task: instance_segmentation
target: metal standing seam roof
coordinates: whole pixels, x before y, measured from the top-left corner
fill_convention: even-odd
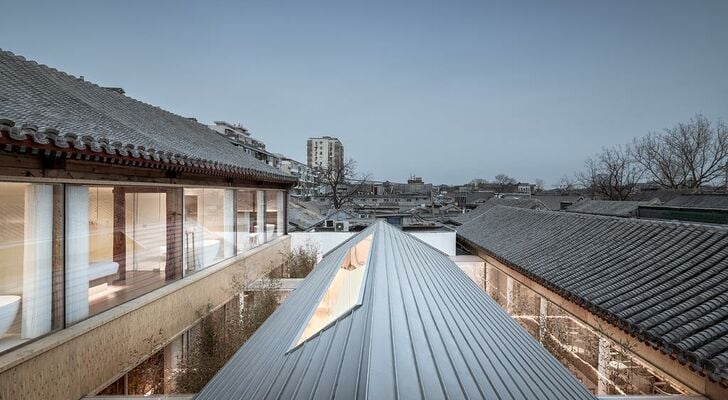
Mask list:
[[[325,255],[316,268],[203,389],[196,399],[325,399],[460,398],[479,399],[594,399],[581,384],[444,254],[413,237],[380,220]],[[360,241],[370,235],[374,235],[364,279],[364,291],[361,304],[291,351],[291,346],[330,284],[347,252]]]
[[[204,125],[118,93],[0,49],[0,144],[7,151],[41,154],[57,157],[99,161],[129,165],[193,171],[217,175],[240,175],[265,181],[291,183],[295,182],[295,178],[258,160]]]
[[[458,228],[458,236],[490,253],[501,261],[665,353],[718,381],[728,384],[728,229],[716,226],[521,209],[498,206]]]

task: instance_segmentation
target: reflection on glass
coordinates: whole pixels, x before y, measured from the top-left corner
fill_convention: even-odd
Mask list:
[[[258,237],[254,230],[257,220],[257,207],[256,203],[257,197],[255,190],[237,190],[237,203],[236,207],[237,219],[237,248],[238,254],[243,253],[249,249],[255,247],[259,244]]]
[[[60,193],[54,194],[54,185],[42,184],[8,183],[0,183],[0,265],[0,351],[6,350],[22,343],[45,334],[60,326],[53,318],[60,309],[53,297],[54,292],[53,283],[58,280],[62,265],[54,241],[54,226],[54,214],[60,201]]]
[[[234,256],[234,204],[235,193],[231,190],[221,189],[185,189],[185,247],[186,271],[191,272],[205,268],[224,259]]]
[[[66,243],[66,262],[65,287],[66,307],[65,318],[67,323],[74,323],[162,286],[168,281],[180,278],[178,258],[174,254],[178,248],[180,227],[176,222],[168,227],[167,220],[179,205],[175,203],[177,189],[163,189],[143,187],[93,186],[70,186],[66,186],[66,227],[69,239]],[[174,251],[168,255],[168,247]]]

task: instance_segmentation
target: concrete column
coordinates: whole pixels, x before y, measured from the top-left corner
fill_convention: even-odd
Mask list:
[[[512,314],[514,309],[514,284],[513,280],[514,279],[509,276],[507,276],[506,297],[506,304],[507,310],[509,314]]]
[[[169,394],[173,393],[176,387],[175,377],[174,375],[178,367],[179,361],[181,357],[182,343],[182,335],[169,343],[164,349],[164,394]]]
[[[492,298],[493,296],[493,290],[494,285],[493,284],[494,274],[493,267],[489,265],[486,261],[485,268],[485,274],[484,278],[485,282],[485,290],[488,295]]]
[[[543,343],[544,340],[547,333],[547,329],[548,302],[543,296],[539,296],[539,315],[538,319],[539,329],[539,342]]]
[[[608,394],[609,384],[608,371],[610,359],[610,342],[605,338],[600,336],[598,347],[598,382],[597,395],[604,395]]]

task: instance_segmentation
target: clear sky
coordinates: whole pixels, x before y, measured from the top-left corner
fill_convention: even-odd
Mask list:
[[[411,1],[198,1],[1,1],[0,47],[102,85],[123,87],[128,95],[202,122],[221,120],[243,123],[272,150],[305,162],[306,137],[325,135],[338,136],[345,145],[346,154],[377,179],[403,181],[412,172],[433,183],[459,183],[504,172],[522,180],[544,179],[550,185],[581,167],[585,158],[606,145],[629,142],[635,136],[674,125],[698,113],[728,121],[728,1],[571,1],[567,2]]]

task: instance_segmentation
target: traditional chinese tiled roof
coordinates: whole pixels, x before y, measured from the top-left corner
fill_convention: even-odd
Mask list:
[[[99,161],[119,164],[187,171],[226,176],[241,176],[257,180],[286,183],[294,182],[295,178],[259,161],[204,125],[126,96],[117,91],[102,87],[0,49],[0,147],[7,151],[45,155],[66,158]]]
[[[631,219],[559,212],[530,210],[498,206],[458,228],[458,236],[486,251],[506,264],[665,353],[718,381],[728,382],[728,229],[723,227],[672,222]]]
[[[639,206],[643,206],[655,204],[655,202],[645,201],[619,201],[597,200],[587,200],[577,201],[567,208],[566,211],[587,214],[624,217],[633,217],[637,215],[637,210]]]
[[[533,209],[548,209],[540,200],[532,199],[522,199],[500,198],[491,198],[471,211],[452,218],[451,219],[456,225],[463,224],[481,215],[497,205],[501,205],[520,208]]]
[[[574,377],[444,254],[414,237],[380,221],[328,253],[311,273],[241,348],[197,396],[197,400],[220,399],[558,399],[591,399],[595,398]],[[345,312],[298,345],[296,339],[323,299],[351,249],[363,240],[371,240],[371,248],[363,278],[363,289],[359,304]],[[359,290],[346,285],[348,291],[338,296],[356,295]]]
[[[665,206],[687,208],[717,209],[728,210],[728,194],[683,194],[664,203]]]

